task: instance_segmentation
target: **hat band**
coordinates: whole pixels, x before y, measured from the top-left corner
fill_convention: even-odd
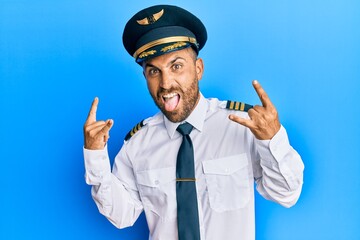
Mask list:
[[[136,59],[139,55],[140,54],[148,49],[158,45],[164,44],[172,42],[178,42],[182,41],[189,42],[193,44],[195,44],[197,43],[196,39],[192,37],[182,36],[172,36],[174,37],[169,37],[158,39],[154,41],[148,43],[139,48],[133,55],[134,58]]]

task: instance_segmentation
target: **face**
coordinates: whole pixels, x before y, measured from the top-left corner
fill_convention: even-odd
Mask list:
[[[155,103],[165,116],[172,122],[180,122],[186,119],[194,109],[200,97],[198,81],[201,79],[204,67],[202,59],[197,59],[194,51],[190,48],[180,50],[165,54],[146,61],[143,65],[144,75],[147,81],[147,85],[150,93]]]

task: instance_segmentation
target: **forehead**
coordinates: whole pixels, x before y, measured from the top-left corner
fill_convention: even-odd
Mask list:
[[[175,51],[156,57],[150,59],[144,62],[143,65],[144,67],[150,65],[156,66],[159,65],[159,66],[168,64],[178,59],[181,60],[188,61],[192,58],[192,54],[190,49],[188,48],[180,50],[176,51]]]

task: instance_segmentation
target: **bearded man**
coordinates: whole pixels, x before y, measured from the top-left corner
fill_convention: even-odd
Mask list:
[[[123,43],[129,53],[142,68],[150,94],[161,112],[140,122],[129,133],[111,168],[106,146],[113,120],[96,121],[96,112],[98,105],[98,97],[94,100],[84,127],[84,152],[86,175],[86,182],[92,186],[92,195],[100,212],[108,218],[117,228],[132,226],[144,210],[150,233],[150,239],[157,240],[220,240],[251,240],[255,240],[254,185],[255,181],[257,191],[264,197],[287,207],[294,205],[298,200],[302,188],[304,167],[300,155],[290,146],[285,129],[281,124],[275,107],[258,81],[253,81],[253,86],[263,105],[254,106],[234,101],[221,101],[217,99],[206,99],[199,90],[199,82],[202,78],[205,64],[198,54],[205,44],[207,37],[205,26],[197,17],[182,8],[166,5],[157,5],[142,10],[133,16],[126,24],[123,35]]]

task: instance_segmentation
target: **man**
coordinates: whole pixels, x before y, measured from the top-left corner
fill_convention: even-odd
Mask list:
[[[160,5],[142,10],[133,16],[126,25],[123,36],[124,45],[127,50],[142,67],[149,91],[160,112],[138,124],[127,136],[111,171],[106,146],[113,120],[96,121],[96,112],[99,99],[94,100],[84,127],[85,144],[84,153],[87,183],[92,185],[92,195],[101,213],[120,229],[132,225],[144,210],[152,239],[179,239],[183,240],[202,239],[210,240],[255,239],[254,200],[254,190],[252,186],[256,182],[258,192],[264,197],[288,208],[295,204],[301,192],[304,166],[299,155],[289,144],[286,131],[279,121],[277,112],[266,93],[257,81],[252,82],[263,106],[252,106],[238,102],[222,101],[215,99],[207,99],[200,93],[198,83],[202,77],[204,69],[204,61],[196,56],[207,40],[206,29],[199,19],[185,10],[174,6]]]

